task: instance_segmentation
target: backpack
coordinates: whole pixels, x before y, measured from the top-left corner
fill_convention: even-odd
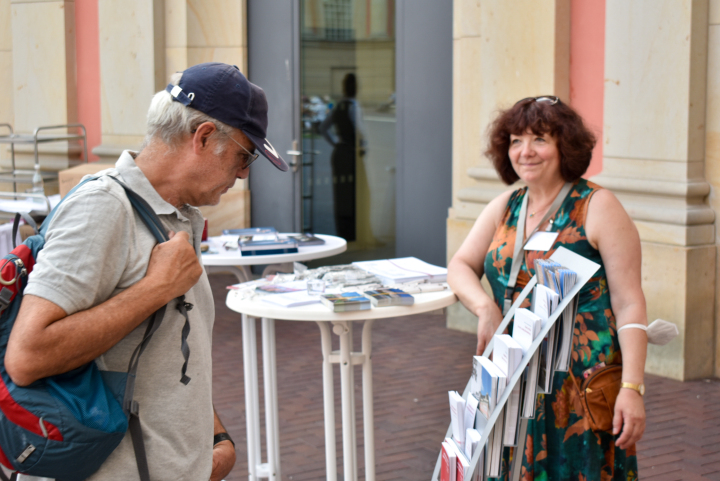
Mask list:
[[[132,354],[127,372],[100,371],[94,361],[66,373],[41,379],[25,387],[15,385],[7,374],[4,363],[8,339],[21,304],[28,277],[45,242],[45,233],[56,211],[57,205],[49,214],[37,234],[29,237],[0,261],[0,412],[0,464],[11,471],[41,477],[47,477],[70,481],[83,480],[96,471],[122,440],[129,427],[141,480],[149,481],[149,473],[138,415],[139,405],[132,399],[139,358],[162,321],[167,306],[162,307],[150,317],[143,339]],[[169,238],[162,224],[145,200],[116,178],[109,176],[123,187],[134,209],[160,244]],[[190,328],[187,312],[192,307],[180,296],[177,308],[185,317],[182,346],[185,363],[182,368],[181,382],[186,384],[191,379],[185,375],[189,353],[187,337]],[[98,178],[94,177],[82,182],[69,193],[66,198],[82,185]],[[16,216],[13,235],[15,240],[19,216]],[[0,469],[0,477],[5,477]]]

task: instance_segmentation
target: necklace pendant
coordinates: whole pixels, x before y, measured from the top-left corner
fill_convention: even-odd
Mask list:
[[[535,212],[531,212],[533,213],[530,213],[529,217],[532,218],[535,214]]]

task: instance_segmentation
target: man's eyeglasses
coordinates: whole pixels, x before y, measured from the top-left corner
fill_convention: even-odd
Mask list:
[[[257,153],[252,153],[246,149],[243,145],[238,142],[228,134],[224,134],[239,146],[246,152],[245,162],[243,164],[242,168],[245,169],[249,167],[260,155]]]
[[[555,96],[541,96],[539,97],[530,97],[519,100],[515,105],[523,103],[528,104],[532,102],[542,103],[550,105],[555,105],[560,102],[559,98]]]

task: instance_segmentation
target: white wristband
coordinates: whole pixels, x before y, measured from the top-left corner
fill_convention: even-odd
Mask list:
[[[627,328],[633,328],[640,329],[646,331],[647,331],[647,326],[642,324],[633,323],[624,325],[617,330],[618,333],[624,329]]]

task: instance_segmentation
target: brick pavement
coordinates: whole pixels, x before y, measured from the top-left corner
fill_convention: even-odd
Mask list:
[[[429,480],[440,444],[449,422],[446,392],[451,389],[462,390],[469,376],[475,339],[473,335],[446,329],[443,315],[425,314],[411,318],[377,321],[373,328],[373,359],[377,480]],[[639,478],[656,481],[720,481],[720,379],[682,383],[647,375],[646,407],[648,414],[646,434],[638,447]],[[325,468],[320,341],[319,331],[315,323],[278,321],[276,325],[281,458],[283,480],[299,481],[324,479]],[[234,282],[232,276],[211,276],[217,311],[214,339],[214,392],[215,406],[237,445],[237,464],[226,481],[247,480],[247,465],[241,333],[238,316],[225,307],[225,286]],[[359,477],[364,480],[360,368],[355,368]],[[339,370],[335,366],[337,463],[339,479],[342,479],[342,439],[339,396]],[[360,328],[355,331],[355,344],[359,350]],[[264,410],[262,392],[260,402],[262,416]]]

